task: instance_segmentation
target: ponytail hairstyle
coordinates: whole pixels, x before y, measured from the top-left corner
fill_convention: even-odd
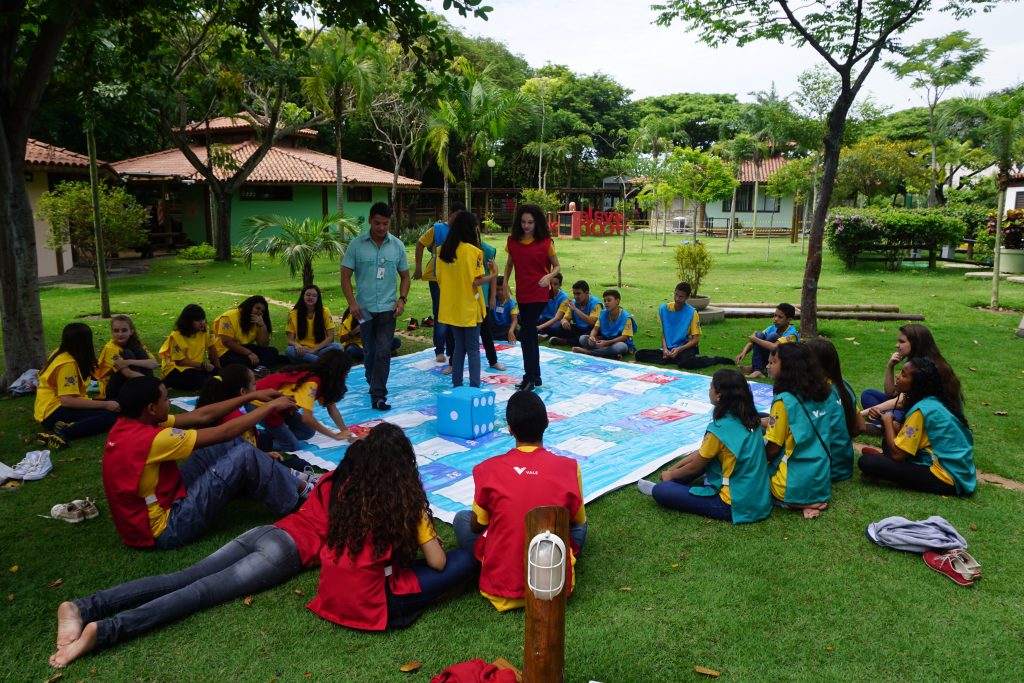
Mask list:
[[[252,327],[252,310],[256,304],[262,304],[264,312],[262,317],[268,334],[272,334],[272,327],[267,300],[263,296],[257,295],[249,297],[239,304],[237,308],[240,312],[239,321],[241,329],[244,334],[248,334]]]
[[[220,369],[219,373],[210,377],[200,393],[196,403],[197,408],[237,397],[246,391],[253,377],[252,371],[246,366],[239,364],[230,364]]]
[[[334,404],[340,401],[347,392],[346,380],[352,366],[352,359],[345,351],[338,349],[330,349],[319,356],[316,361],[310,364],[303,364],[287,366],[278,371],[278,373],[296,373],[296,378],[290,381],[296,386],[309,381],[316,381],[318,386],[317,397],[324,405]]]
[[[310,290],[316,290],[317,298],[313,311],[313,335],[316,342],[320,344],[326,337],[326,328],[322,292],[318,286],[311,284],[300,291],[299,297],[293,308],[296,313],[296,336],[298,342],[307,337],[308,329],[307,309],[304,299],[306,292]]]
[[[192,303],[185,306],[182,310],[174,326],[175,330],[185,337],[191,337],[196,334],[195,323],[206,319],[206,313],[200,305]]]
[[[935,397],[966,427],[970,427],[959,403],[951,403],[946,394],[942,376],[936,363],[930,357],[910,357],[903,366],[906,373],[907,366],[911,366],[911,387],[907,394],[905,413],[908,414],[919,401],[928,397]]]
[[[525,235],[522,228],[521,219],[524,214],[530,214],[535,220],[534,239],[540,241],[551,237],[550,230],[546,216],[538,205],[530,204],[521,204],[516,209],[510,231],[510,239],[521,241]]]
[[[899,330],[907,339],[910,345],[908,358],[917,357],[926,357],[933,361],[942,379],[943,391],[947,403],[958,406],[962,414],[964,399],[961,384],[955,373],[939,350],[931,332],[925,325],[913,323],[901,326]]]
[[[371,543],[374,559],[388,557],[396,566],[408,565],[414,560],[419,549],[417,530],[424,516],[429,517],[429,504],[420,478],[412,445],[401,428],[383,421],[371,430],[366,437],[349,446],[342,466],[351,461],[346,472],[347,480],[334,482],[328,512],[327,546],[339,557],[347,553],[351,559],[357,558],[366,544]]]
[[[720,369],[713,374],[711,383],[719,397],[718,401],[714,408],[713,419],[718,420],[730,414],[737,418],[747,429],[752,430],[760,426],[760,417],[754,403],[752,392],[746,379],[738,371],[731,369]]]
[[[789,392],[801,400],[824,401],[830,396],[831,390],[826,382],[824,374],[820,365],[805,343],[780,343],[774,353],[781,365],[781,371],[774,384],[775,394]]]
[[[141,351],[143,346],[138,334],[137,330],[131,317],[123,314],[116,314],[111,317],[110,322],[112,327],[114,322],[119,322],[126,323],[129,327],[131,331],[131,335],[124,346],[134,351]]]
[[[477,217],[470,211],[460,211],[452,218],[446,238],[439,251],[439,257],[447,263],[454,263],[457,249],[461,243],[467,243],[479,247],[477,228],[478,222]]]
[[[820,337],[806,341],[806,345],[817,359],[826,378],[831,381],[832,385],[839,394],[841,401],[848,433],[852,436],[858,434],[856,405],[854,400],[846,389],[842,376],[839,356],[834,346],[830,341]]]
[[[62,330],[61,344],[48,358],[42,369],[45,370],[56,357],[62,353],[68,353],[75,361],[79,373],[83,379],[90,377],[95,369],[98,363],[93,345],[92,332],[91,328],[83,322],[68,323]]]

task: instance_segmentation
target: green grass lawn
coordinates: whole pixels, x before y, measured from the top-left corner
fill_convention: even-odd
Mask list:
[[[1020,598],[1024,577],[1024,495],[983,483],[971,499],[958,500],[865,485],[856,478],[836,486],[832,507],[816,522],[777,510],[766,522],[739,527],[663,510],[628,486],[589,505],[590,532],[567,615],[567,681],[707,680],[693,672],[696,664],[722,671],[722,681],[870,681],[1019,680],[1024,678],[1024,602]],[[71,665],[63,680],[424,681],[450,663],[478,656],[522,663],[523,614],[498,614],[475,592],[433,609],[406,632],[369,635],[336,627],[301,608],[316,591],[317,572],[309,572],[244,604],[237,600]],[[262,507],[242,501],[233,505],[210,536],[186,549],[160,554],[125,549],[109,521],[100,480],[101,437],[91,438],[55,455],[52,477],[0,496],[0,623],[3,681],[41,681],[49,677],[56,604],[124,580],[185,567],[249,527],[271,521]],[[1018,311],[996,314],[977,309],[988,301],[989,282],[966,280],[960,271],[846,271],[828,254],[821,281],[820,303],[897,303],[904,312],[921,313],[964,385],[980,469],[1024,481],[1022,341],[1013,336],[1024,305],[1024,285],[1004,284],[1002,304]],[[293,302],[296,284],[282,267],[260,262],[251,270],[236,264],[154,260],[150,274],[111,281],[112,308],[134,315],[144,341],[155,351],[185,303],[201,302],[211,319],[250,292]],[[727,256],[721,239],[708,242],[717,262],[701,291],[718,301],[799,302],[803,263],[799,247],[774,239],[766,261],[764,240],[736,242]],[[917,556],[884,550],[865,540],[865,525],[892,514],[917,519],[941,514],[963,533],[984,569],[984,579],[968,590],[929,570]],[[623,269],[623,304],[640,323],[640,346],[657,346],[656,307],[669,298],[676,279],[669,250],[649,236],[631,236]],[[885,363],[893,347],[897,323],[822,320],[821,328],[838,346],[848,378],[857,390],[881,386]],[[567,284],[584,277],[597,293],[614,284],[620,241],[591,238],[557,244]],[[96,290],[50,287],[42,295],[48,345],[53,348],[65,323],[100,311]],[[35,433],[31,398],[0,400],[0,438],[8,447],[1,460],[13,465],[29,447],[21,442]],[[704,328],[702,353],[735,356],[749,333],[770,321],[731,320]],[[101,518],[78,526],[41,518],[52,504],[88,496],[100,501]],[[337,315],[344,309],[335,263],[322,262],[316,269],[327,302]],[[419,319],[429,314],[427,286],[415,282],[408,310]],[[89,319],[99,348],[108,337],[105,321]],[[283,347],[284,309],[274,310],[275,340]],[[404,345],[403,351],[426,348],[428,329]],[[424,663],[417,674],[397,671],[409,659]],[[453,544],[450,526],[439,524],[441,534]]]

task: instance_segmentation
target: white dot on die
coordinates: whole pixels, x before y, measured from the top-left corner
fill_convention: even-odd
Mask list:
[[[494,422],[490,422],[489,425],[489,430],[492,431],[493,431],[495,427],[495,423]]]
[[[495,399],[493,395],[492,395],[487,398],[488,405],[493,405],[495,401]]]
[[[478,407],[480,404],[479,399],[480,398],[477,397],[473,398],[473,405],[474,407]]]
[[[473,432],[474,430],[474,435],[479,435],[481,430],[481,426],[479,425],[474,425]]]
[[[459,416],[457,411],[453,410],[450,413],[450,419],[453,421],[457,421]]]

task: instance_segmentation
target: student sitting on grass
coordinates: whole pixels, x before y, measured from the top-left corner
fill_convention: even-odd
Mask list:
[[[92,400],[87,393],[89,379],[97,365],[91,330],[85,323],[70,323],[64,327],[60,345],[49,357],[38,375],[38,385],[34,406],[34,419],[41,423],[43,430],[37,435],[37,441],[51,450],[67,448],[69,440],[104,433],[115,423],[120,406],[114,400]]]
[[[99,397],[115,401],[121,388],[128,379],[140,376],[151,376],[158,363],[142,343],[131,318],[126,315],[113,315],[111,319],[111,340],[103,347],[93,375],[97,379],[100,389]]]
[[[340,318],[338,325],[338,335],[339,343],[344,345],[344,350],[354,362],[362,362],[364,358],[364,350],[361,335],[361,325],[354,318],[347,307]],[[393,357],[401,345],[401,340],[396,335],[392,340],[391,348]]]
[[[633,339],[637,328],[635,321],[620,305],[620,292],[610,288],[603,293],[604,310],[600,313],[598,320],[588,335],[580,335],[579,346],[572,348],[573,352],[602,357],[619,358],[635,350]]]
[[[214,337],[208,332],[205,310],[197,304],[188,304],[181,311],[172,332],[157,353],[162,359],[163,382],[167,387],[192,392],[200,390],[211,376],[221,367]]]
[[[787,509],[801,509],[805,518],[815,518],[826,508],[831,495],[830,457],[826,440],[829,434],[829,409],[827,403],[831,395],[831,390],[815,357],[805,345],[800,343],[779,344],[770,357],[767,369],[774,382],[775,394],[765,436],[771,474],[770,491],[775,503]]]
[[[345,440],[352,436],[336,405],[344,396],[347,390],[346,380],[352,365],[351,359],[344,351],[332,349],[319,357],[315,363],[286,368],[258,380],[255,387],[260,390],[275,390],[294,399],[297,409],[269,415],[263,422],[264,430],[272,436],[274,449],[288,452],[299,450],[299,441],[311,439],[317,432],[338,440]],[[315,417],[314,412],[317,403],[325,407],[338,431],[328,428]]]
[[[505,297],[504,278],[498,275],[495,296],[495,305],[491,313],[493,324],[492,332],[496,338],[507,339],[509,343],[515,343],[517,339],[516,331],[519,312],[515,300]]]
[[[214,332],[216,336],[216,349],[219,356],[221,365],[236,363],[245,365],[256,370],[258,375],[281,362],[279,351],[270,345],[272,327],[267,300],[263,296],[255,295],[247,298],[236,307],[226,311],[214,320]]]
[[[474,549],[476,558],[482,565],[479,583],[480,593],[501,612],[525,606],[525,585],[523,555],[526,513],[538,506],[558,505],[568,509],[570,517],[571,564],[573,568],[585,542],[587,527],[580,467],[573,459],[553,454],[543,448],[543,434],[548,425],[547,411],[542,398],[529,391],[518,391],[507,401],[506,418],[509,429],[516,442],[516,447],[505,454],[487,459],[472,469],[475,488],[472,510],[457,512],[453,524],[460,549]],[[575,577],[574,569],[567,568],[566,582],[571,593]]]
[[[57,612],[57,650],[50,658],[49,665],[60,668],[94,650],[112,646],[215,605],[269,589],[299,574],[305,567],[321,566],[317,596],[306,607],[326,620],[355,629],[380,630],[410,626],[428,606],[463,587],[475,565],[469,552],[454,550],[446,554],[434,530],[411,444],[399,427],[383,423],[372,429],[365,439],[352,445],[338,469],[323,478],[299,510],[276,523],[247,531],[198,563],[176,572],[134,580],[60,605]]]
[[[323,303],[321,289],[314,284],[303,289],[298,300],[289,314],[286,326],[288,344],[285,353],[291,363],[305,362],[311,363],[328,350],[335,349],[341,350],[341,345],[335,341],[336,326],[329,309]]]
[[[749,378],[761,378],[765,376],[768,357],[780,344],[787,343],[800,342],[799,333],[791,321],[795,318],[795,309],[791,304],[782,303],[776,308],[773,319],[773,323],[762,331],[751,333],[749,340],[735,360],[741,372],[746,373]],[[745,357],[752,350],[752,366],[745,366],[741,365]]]
[[[973,435],[959,405],[951,402],[940,371],[933,360],[923,357],[911,357],[904,365],[895,379],[894,390],[905,395],[906,418],[902,425],[896,424],[891,411],[881,415],[884,432],[884,455],[862,455],[857,464],[865,476],[887,480],[905,488],[944,495],[970,495],[977,488],[973,448]]]
[[[822,337],[806,342],[807,347],[817,359],[831,388],[831,396],[828,402],[830,413],[829,436],[827,440],[829,448],[831,481],[839,481],[849,479],[852,475],[855,454],[852,440],[864,431],[864,421],[857,410],[856,395],[853,389],[843,377],[838,354],[832,343]]]
[[[660,305],[658,313],[659,321],[662,330],[661,341],[661,348],[657,350],[643,349],[636,351],[637,362],[673,365],[685,369],[698,369],[720,364],[735,364],[732,359],[718,356],[712,357],[698,356],[701,327],[698,313],[687,301],[692,293],[689,283],[681,282],[675,286],[672,302]]]
[[[765,447],[760,426],[760,421],[749,385],[740,373],[726,369],[714,373],[709,390],[709,398],[714,407],[713,420],[708,427],[699,450],[687,455],[661,475],[661,483],[639,480],[638,489],[646,495],[652,495],[659,504],[669,508],[735,523],[755,522],[767,518],[772,510]],[[703,474],[703,485],[690,485]]]
[[[179,415],[170,415],[166,387],[156,378],[140,377],[127,381],[119,398],[123,414],[108,434],[102,462],[102,477],[112,520],[125,545],[166,550],[186,545],[205,534],[213,520],[231,499],[243,494],[258,499],[279,516],[289,513],[311,489],[306,479],[293,476],[292,472],[239,437],[273,411],[292,409],[295,401],[274,391],[255,392]],[[269,403],[226,423],[208,427],[246,403],[257,400]]]
[[[553,345],[575,345],[580,336],[588,335],[597,321],[602,309],[601,299],[591,295],[589,283],[581,279],[572,284],[573,296],[566,298],[565,302],[559,310],[561,314],[560,324],[545,328],[551,336],[549,342]]]
[[[538,322],[538,334],[551,335],[549,328],[556,325],[560,325],[561,321],[567,313],[563,308],[568,299],[568,295],[561,289],[563,280],[563,275],[560,272],[551,279],[549,295],[549,300],[542,312]]]

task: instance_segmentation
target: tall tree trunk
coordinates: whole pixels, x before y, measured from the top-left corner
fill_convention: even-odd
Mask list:
[[[303,280],[303,292],[308,288],[314,284],[314,273],[313,269],[312,258],[311,258],[303,262],[302,274]]]
[[[929,101],[929,115],[930,135],[931,151],[930,174],[930,185],[927,200],[927,207],[932,208],[939,206],[937,189],[938,181],[937,148],[936,137],[936,121],[935,106]]]
[[[96,144],[94,130],[94,126],[91,122],[86,129],[87,145],[89,160],[89,171],[95,245],[95,266],[96,282],[100,291],[101,303],[101,317],[105,319],[110,318],[111,314],[107,281],[106,256],[100,209],[99,185]]]
[[[1008,179],[1008,169],[1000,169],[998,174],[997,181],[998,194],[993,257],[993,271],[990,306],[994,310],[999,309],[1000,254],[1003,223],[1005,212],[1005,203],[1006,187]]]
[[[817,304],[818,282],[821,272],[824,229],[838,168],[843,135],[847,114],[855,96],[854,92],[845,92],[838,98],[829,115],[827,131],[824,140],[824,154],[820,190],[815,203],[808,243],[807,256],[801,294],[801,316],[800,325],[802,337],[813,338],[818,336],[817,321]]]
[[[231,206],[232,194],[228,192],[223,183],[219,182],[210,186],[211,192],[211,206],[214,213],[214,221],[213,225],[215,246],[215,261],[230,261],[232,248],[231,231]]]
[[[736,206],[739,184],[734,189],[732,194],[729,224],[727,228],[727,237],[726,252],[728,255],[735,230],[736,214]]]
[[[759,193],[760,171],[760,164],[755,164],[755,177],[753,199],[753,211],[752,238],[757,238],[757,225],[758,213]]]

